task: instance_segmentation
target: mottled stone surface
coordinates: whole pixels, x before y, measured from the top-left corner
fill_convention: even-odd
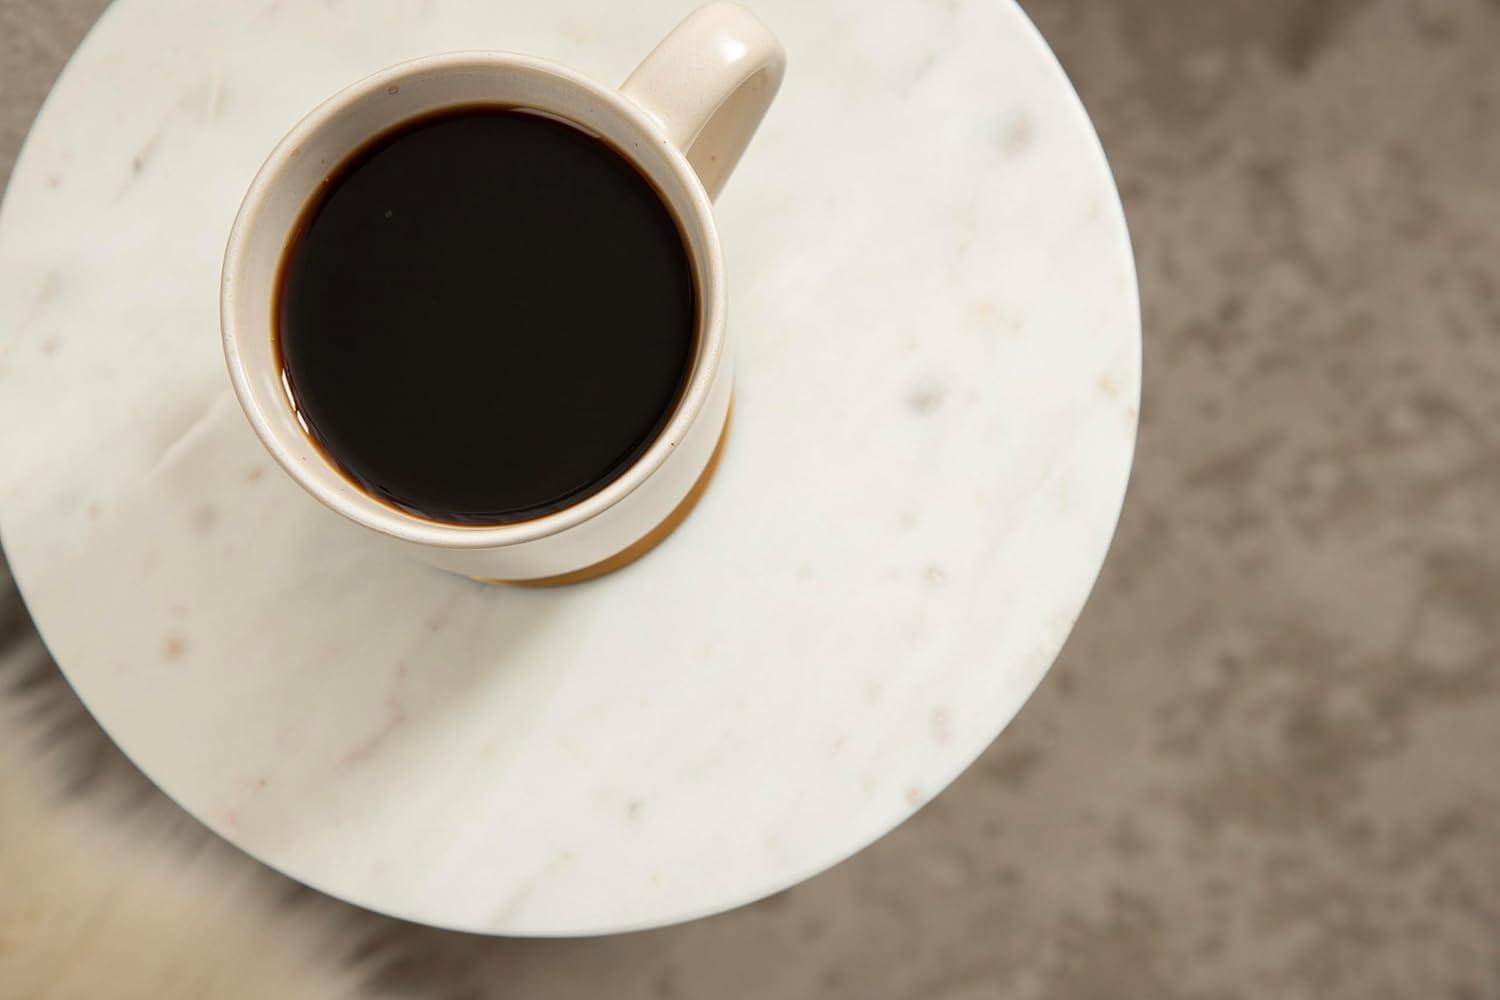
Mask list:
[[[369,920],[369,929],[396,960],[386,984],[431,996],[965,998],[990,997],[1500,997],[1500,625],[1500,59],[1500,5],[1490,0],[1254,0],[1113,4],[1033,0],[1026,5],[1072,75],[1099,128],[1124,194],[1140,265],[1146,329],[1146,384],[1138,462],[1115,550],[1059,664],[1014,724],[968,774],[892,836],[812,882],[743,911],[678,928],[594,941],[537,942],[478,939]],[[0,0],[0,167],[7,167],[47,85],[99,6],[95,0]],[[59,738],[98,748],[103,738],[76,717]],[[67,698],[56,675],[38,669],[31,686]]]

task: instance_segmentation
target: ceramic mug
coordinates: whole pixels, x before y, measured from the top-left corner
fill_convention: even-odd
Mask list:
[[[694,12],[661,41],[617,91],[565,67],[519,54],[460,51],[401,63],[354,84],[313,110],[276,146],[248,189],[229,237],[221,282],[221,327],[234,392],[260,440],[284,470],[309,493],[337,513],[391,540],[430,564],[489,582],[552,583],[584,579],[620,566],[649,549],[685,516],[709,477],[727,428],[731,393],[730,357],[726,338],[725,273],[711,202],[735,166],[780,85],[785,53],[776,38],[748,11],[733,3],[715,3]],[[367,141],[405,121],[445,108],[479,103],[524,107],[559,117],[606,140],[651,180],[682,227],[698,285],[698,346],[686,387],[662,431],[636,462],[606,486],[569,507],[522,522],[485,526],[438,523],[389,505],[368,494],[339,471],[304,432],[286,390],[273,338],[275,286],[281,261],[296,222],[324,179]]]

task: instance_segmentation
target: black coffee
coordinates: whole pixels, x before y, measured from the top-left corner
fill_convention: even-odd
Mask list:
[[[314,440],[345,473],[377,498],[433,520],[473,524],[509,523],[560,509],[596,492],[625,470],[651,444],[676,405],[695,353],[695,280],[680,230],[659,194],[628,160],[601,141],[556,120],[515,109],[470,106],[410,122],[374,140],[337,169],[307,211],[283,261],[277,309],[279,355],[296,406]]]

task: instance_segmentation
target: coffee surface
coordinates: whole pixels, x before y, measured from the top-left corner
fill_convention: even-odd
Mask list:
[[[283,261],[276,312],[278,349],[294,403],[314,441],[348,476],[377,498],[435,521],[467,524],[507,524],[559,510],[599,490],[626,469],[654,440],[677,403],[695,352],[696,306],[692,267],[677,222],[651,183],[613,147],[567,124],[520,109],[461,108],[408,123],[376,139],[334,171],[308,209]]]

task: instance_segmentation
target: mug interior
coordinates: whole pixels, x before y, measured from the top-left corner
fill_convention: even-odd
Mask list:
[[[645,113],[624,97],[562,67],[531,58],[500,53],[455,53],[406,62],[353,85],[314,110],[276,147],[250,187],[231,232],[224,268],[221,304],[225,349],[235,390],[258,435],[279,462],[299,483],[336,511],[377,530],[423,544],[474,547],[510,544],[554,533],[602,512],[637,486],[665,458],[703,404],[712,372],[722,353],[723,280],[718,246],[707,198],[684,157],[654,128]],[[412,119],[450,108],[486,104],[520,107],[553,115],[612,145],[651,181],[676,219],[692,262],[697,290],[697,347],[685,388],[663,430],[636,462],[603,488],[565,509],[529,520],[499,525],[465,525],[435,522],[390,505],[368,494],[340,471],[306,433],[291,402],[275,344],[275,299],[284,253],[308,205],[345,160],[382,133]]]

